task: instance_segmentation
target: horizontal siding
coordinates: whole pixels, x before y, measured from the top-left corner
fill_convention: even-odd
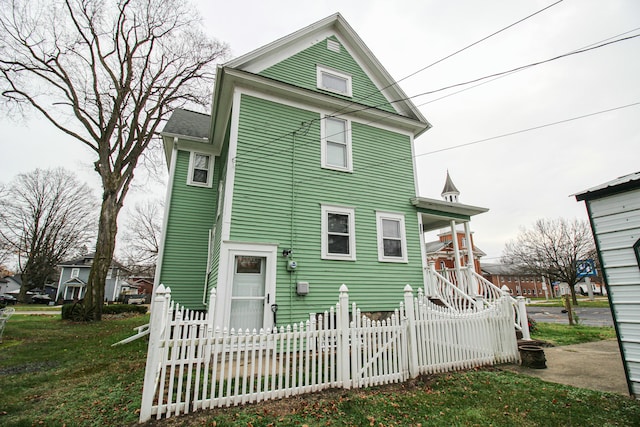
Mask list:
[[[308,313],[324,310],[337,301],[339,287],[344,283],[349,287],[351,297],[365,311],[393,310],[397,305],[407,282],[416,288],[422,286],[422,272],[417,215],[409,199],[415,195],[410,137],[356,123],[352,123],[353,173],[322,169],[320,165],[320,126],[318,114],[244,95],[242,99],[232,218],[231,240],[278,243],[280,251],[291,248],[299,267],[294,273],[287,272],[285,258],[278,259],[277,274],[277,295],[279,324],[308,319]],[[356,262],[321,260],[321,204],[343,205],[355,208],[356,236]],[[409,264],[378,263],[376,227],[376,210],[405,213]],[[275,138],[312,119],[316,119],[305,134],[295,136],[295,162],[292,135],[273,142]],[[296,281],[310,282],[310,294],[301,298],[294,293]],[[375,165],[398,157],[406,159],[383,167]]]
[[[631,231],[635,230],[636,235],[640,227],[640,210],[635,211],[623,211],[618,213],[605,216],[595,217],[593,219],[593,223],[599,234],[614,232]]]
[[[188,308],[199,309],[205,308],[202,302],[205,280],[209,229],[212,228],[217,202],[217,181],[213,182],[212,188],[190,186],[186,185],[187,179],[190,152],[180,150],[177,155],[175,173],[173,181],[168,222],[165,239],[165,243],[160,282],[172,289],[172,298]],[[214,169],[214,179],[216,174]]]
[[[598,218],[617,214],[621,212],[627,212],[640,211],[640,189],[628,192],[611,195],[605,198],[593,200],[589,202],[593,213],[593,218]]]
[[[341,45],[340,53],[327,49],[327,39],[323,39],[310,47],[264,70],[260,74],[280,81],[305,88],[330,94],[337,97],[355,101],[364,105],[373,106],[386,111],[395,112],[395,110],[371,80],[345,48]],[[317,89],[317,72],[316,65],[326,66],[352,76],[352,98]],[[339,41],[334,37],[330,37],[333,41]]]
[[[640,395],[640,267],[632,247],[640,238],[640,189],[628,192],[617,194],[590,201],[587,201],[597,244],[609,290],[609,295],[623,353],[623,357],[633,394]]]

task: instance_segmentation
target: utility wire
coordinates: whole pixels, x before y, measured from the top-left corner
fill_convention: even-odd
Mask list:
[[[398,85],[399,83],[444,61],[488,39],[505,31],[510,28],[515,26],[531,18],[556,5],[562,2],[564,0],[560,0],[507,26],[486,36],[481,39],[474,42],[420,69],[411,73],[410,74],[379,89],[363,97],[358,99],[358,101],[362,101],[368,99],[372,96],[390,87]],[[354,101],[348,105],[331,114],[337,114],[355,103]]]
[[[386,105],[444,91],[453,88],[479,82],[478,84],[418,105],[419,107],[476,87],[520,71],[570,56],[601,48],[609,45],[635,38],[640,37],[640,34],[605,42],[598,42],[576,50],[545,60],[532,63],[509,70],[478,78],[468,81],[451,85],[422,93],[398,100],[395,100],[373,106],[365,106],[361,109],[353,110],[341,114],[333,115],[328,115],[304,122],[296,129],[281,135],[258,146],[244,153],[243,156],[259,150],[296,133],[304,129],[305,135],[313,123],[321,121],[327,118],[337,118],[352,113],[376,108]],[[396,113],[389,113],[383,117],[363,124],[366,125],[380,121],[395,114]],[[267,157],[265,156],[258,156],[251,158],[241,160],[244,162],[249,162]],[[632,32],[639,28],[622,33],[622,35]],[[604,40],[608,40],[618,36],[614,36]],[[281,150],[271,155],[283,152]],[[232,160],[237,161],[237,156]],[[344,132],[351,129],[346,129]]]
[[[640,37],[640,33],[636,35],[630,36],[615,40],[599,44],[594,46],[573,51],[544,60],[528,64],[504,71],[488,75],[463,82],[428,91],[407,97],[382,103],[372,106],[368,106],[358,109],[350,110],[345,113],[331,116],[329,117],[339,117],[343,115],[350,114],[371,109],[378,109],[383,106],[389,105],[394,103],[401,102],[428,95],[440,92],[457,87],[463,86],[492,78],[501,76],[523,70],[578,54],[601,48],[613,44]]]
[[[358,169],[359,171],[371,168],[389,165],[398,161],[407,160],[451,150],[474,145],[527,132],[553,126],[602,114],[635,106],[640,105],[640,101],[637,102],[608,109],[582,115],[549,123],[544,124],[499,135],[494,136],[473,141],[423,153],[412,156],[404,156],[395,158],[388,161],[375,164],[370,164]]]

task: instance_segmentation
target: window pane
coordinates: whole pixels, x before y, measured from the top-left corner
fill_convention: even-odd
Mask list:
[[[236,273],[245,273],[261,274],[262,259],[264,259],[260,257],[242,256],[237,256],[236,258],[237,260]]]
[[[344,254],[349,255],[349,236],[335,235],[328,235],[328,252],[332,254]]]
[[[333,143],[334,142],[327,142],[326,147],[326,162],[328,165],[341,167],[345,168],[347,167],[346,156],[346,145]]]
[[[347,79],[340,77],[324,72],[322,74],[322,86],[327,89],[345,94],[347,93]]]
[[[383,240],[384,248],[384,256],[393,257],[402,257],[402,253],[401,240],[385,239]]]
[[[401,238],[400,229],[400,221],[394,220],[382,219],[383,231],[383,237],[390,238]]]
[[[192,181],[194,182],[203,183],[207,183],[208,171],[209,170],[203,169],[194,169],[193,173],[193,177]]]
[[[324,120],[326,120],[326,140],[329,141],[339,142],[346,143],[346,121],[328,118]]]
[[[329,233],[338,233],[349,234],[349,216],[342,214],[328,213],[328,229]]]
[[[240,328],[244,330],[248,329],[252,330],[253,329],[259,330],[263,326],[264,312],[264,300],[260,299],[244,300],[232,300],[231,304],[230,327],[236,329],[236,330]]]
[[[194,168],[199,169],[208,169],[209,165],[209,156],[205,155],[195,154],[194,159]]]

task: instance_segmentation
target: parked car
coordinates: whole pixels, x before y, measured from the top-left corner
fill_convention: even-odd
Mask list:
[[[9,305],[15,305],[17,301],[17,299],[13,296],[9,294],[0,294],[0,306]]]
[[[52,301],[53,301],[49,295],[45,294],[36,294],[31,297],[31,302],[35,304],[48,304]]]

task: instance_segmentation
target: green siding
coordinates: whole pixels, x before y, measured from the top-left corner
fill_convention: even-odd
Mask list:
[[[403,287],[408,283],[415,288],[423,286],[422,266],[417,212],[409,201],[415,194],[410,137],[359,123],[352,123],[353,174],[320,168],[320,116],[315,113],[249,96],[242,95],[231,231],[231,240],[278,243],[280,251],[291,248],[299,267],[295,273],[286,272],[286,258],[278,257],[276,297],[280,308],[278,314],[279,324],[307,319],[309,313],[327,309],[337,301],[339,287],[343,283],[349,287],[351,297],[365,311],[393,310],[401,299]],[[321,203],[355,207],[356,237],[356,261],[321,260]],[[376,210],[404,213],[409,263],[383,263],[378,261],[376,222]],[[277,138],[311,119],[316,119],[306,133]],[[310,295],[301,298],[294,293],[296,281],[309,281]],[[397,158],[404,159],[382,166],[378,164]]]
[[[187,179],[190,153],[186,151],[178,151],[170,201],[168,223],[166,232],[160,282],[172,289],[172,297],[181,304],[189,308],[198,309],[205,308],[202,302],[205,280],[209,229],[212,228],[217,200],[217,185],[216,174],[214,169],[214,180],[212,188],[206,188],[186,185]],[[216,157],[216,168],[219,161]]]
[[[395,112],[392,106],[388,104],[388,100],[381,94],[379,90],[346,49],[342,45],[339,53],[327,49],[327,38],[310,47],[264,70],[260,74],[284,82],[357,102],[365,105],[372,106],[391,112]],[[316,65],[329,67],[352,76],[352,98],[317,89],[317,80]],[[331,40],[338,41],[333,35]]]

